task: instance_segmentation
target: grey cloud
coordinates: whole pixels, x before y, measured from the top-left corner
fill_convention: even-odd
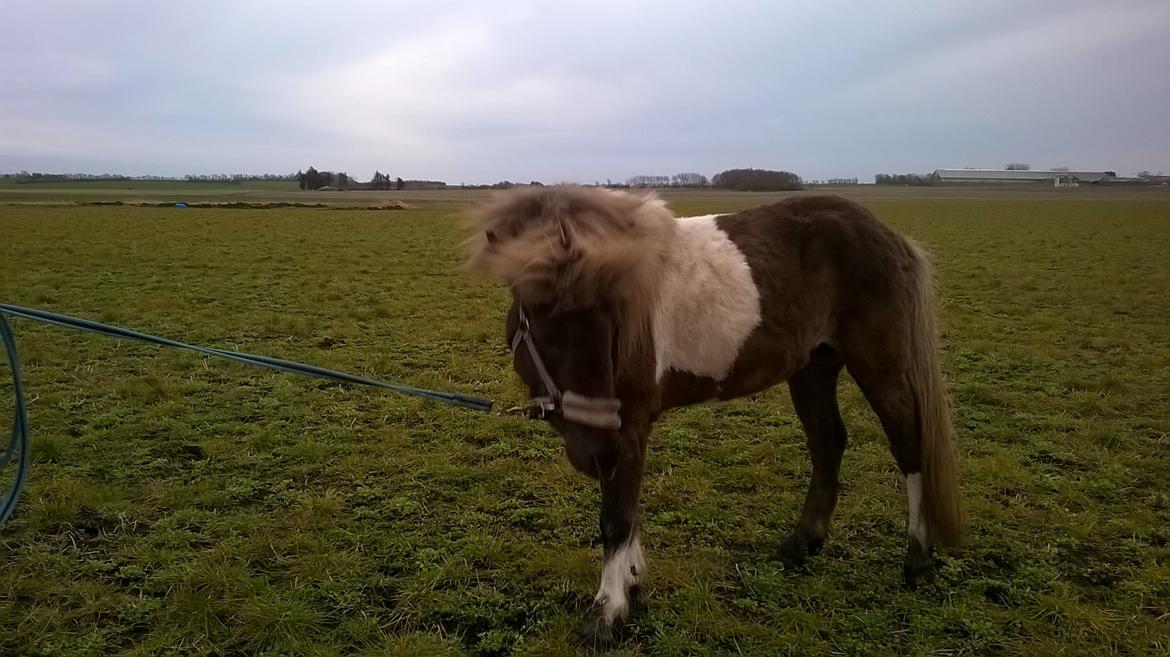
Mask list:
[[[923,171],[942,166],[996,166],[1018,158],[1042,165],[1170,170],[1170,125],[1162,118],[1170,104],[1170,6],[1162,1],[1037,3],[920,3],[630,2],[544,3],[513,0],[489,4],[469,2],[297,3],[74,3],[16,0],[0,8],[0,167],[88,171],[99,165],[123,172],[286,171],[313,164],[366,177],[376,169],[453,181],[490,182],[501,178],[592,181],[631,175],[745,166],[789,168],[807,177],[870,176],[877,171]]]

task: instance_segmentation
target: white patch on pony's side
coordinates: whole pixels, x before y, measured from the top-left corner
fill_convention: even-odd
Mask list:
[[[917,540],[920,546],[924,548],[928,547],[925,517],[922,510],[923,495],[920,472],[906,476],[906,480],[909,512],[908,534]]]
[[[659,302],[653,321],[657,380],[671,369],[721,381],[727,376],[748,336],[761,322],[760,296],[744,254],[716,224],[716,215],[676,218],[678,231],[675,244],[665,252],[667,261],[661,282]]]
[[[599,587],[594,603],[602,606],[602,612],[607,623],[611,623],[616,619],[624,618],[629,610],[629,589],[634,586],[640,584],[644,571],[644,560],[639,538],[636,533],[630,540],[616,551],[605,563]]]

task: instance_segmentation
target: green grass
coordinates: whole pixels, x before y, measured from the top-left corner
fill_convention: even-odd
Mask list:
[[[782,387],[752,399],[679,411],[660,422],[652,442],[643,500],[649,573],[644,610],[615,654],[1089,654],[1156,655],[1170,651],[1170,207],[1166,200],[1000,200],[880,197],[867,204],[887,221],[924,242],[936,256],[942,292],[946,372],[953,389],[972,539],[963,551],[943,557],[937,585],[915,593],[900,586],[906,503],[884,437],[850,381],[842,384],[843,412],[851,433],[835,530],[822,556],[795,570],[776,560],[774,549],[796,519],[810,470],[802,435]],[[485,416],[370,390],[343,387],[16,321],[31,404],[33,463],[29,486],[12,522],[0,529],[0,655],[342,655],[572,654],[578,621],[600,574],[595,488],[566,464],[558,438],[542,425],[509,416]],[[449,202],[407,211],[197,210],[121,207],[0,207],[0,300],[94,318],[195,342],[290,358],[395,381],[492,397],[504,408],[523,400],[500,333],[506,291],[458,271],[460,231]],[[760,202],[758,195],[673,196],[680,212],[724,211]]]

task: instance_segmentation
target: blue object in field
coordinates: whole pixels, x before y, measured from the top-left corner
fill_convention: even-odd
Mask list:
[[[10,363],[15,401],[13,427],[8,445],[0,454],[0,470],[16,457],[16,478],[8,492],[0,496],[0,526],[9,519],[26,483],[29,460],[29,438],[27,405],[24,394],[21,367],[14,335],[5,316],[10,315],[46,324],[101,334],[116,338],[127,339],[191,350],[207,355],[284,372],[382,388],[483,412],[491,412],[492,401],[447,392],[435,391],[393,384],[352,374],[281,359],[189,344],[132,330],[36,309],[0,304],[0,341]]]
[[[183,203],[179,202],[181,203],[175,203],[174,207],[177,208],[187,208],[187,203]]]

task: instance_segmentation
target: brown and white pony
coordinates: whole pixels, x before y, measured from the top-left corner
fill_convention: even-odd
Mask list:
[[[564,438],[568,458],[577,469],[599,481],[602,498],[600,521],[605,561],[591,626],[601,640],[629,613],[631,595],[646,573],[638,533],[638,503],[648,438],[655,420],[666,410],[713,399],[724,400],[755,393],[786,380],[806,437],[814,471],[799,522],[780,550],[796,561],[820,551],[837,499],[839,467],[847,439],[836,396],[839,372],[846,367],[880,420],[907,486],[909,516],[904,575],[911,585],[930,577],[932,547],[958,545],[964,524],[947,398],[938,359],[931,271],[924,251],[851,201],[832,196],[798,197],[733,214],[678,218],[656,196],[568,186],[511,190],[478,208],[476,232],[470,241],[469,264],[508,283],[514,299],[505,319],[515,369],[530,390],[538,411]]]

